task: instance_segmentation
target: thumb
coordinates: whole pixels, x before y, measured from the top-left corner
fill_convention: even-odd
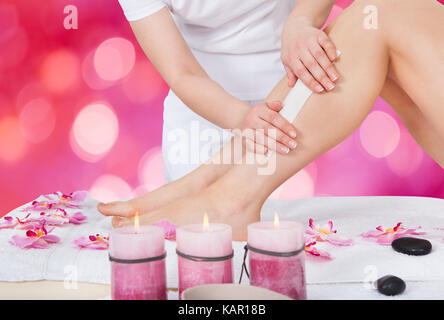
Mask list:
[[[267,103],[268,108],[274,111],[279,112],[283,107],[282,102],[278,100],[274,101],[270,102],[272,103]]]
[[[297,78],[296,76],[290,68],[285,65],[284,64],[284,68],[286,72],[288,81],[288,85],[289,87],[293,87],[296,84]]]

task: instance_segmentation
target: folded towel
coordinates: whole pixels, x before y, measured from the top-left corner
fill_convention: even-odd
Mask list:
[[[444,231],[439,231],[434,228],[444,226],[444,199],[413,197],[326,197],[295,200],[275,200],[269,201],[264,205],[261,218],[265,220],[272,220],[274,212],[278,212],[281,220],[292,219],[308,224],[308,219],[313,218],[317,224],[325,224],[327,220],[332,220],[338,235],[353,238],[355,244],[347,247],[338,247],[325,243],[318,243],[317,247],[324,250],[328,250],[334,259],[329,261],[321,262],[319,258],[307,257],[307,282],[323,284],[328,283],[365,282],[372,278],[390,274],[394,274],[406,280],[420,281],[427,280],[444,280],[444,241]],[[385,228],[393,227],[399,222],[408,227],[423,226],[419,231],[427,232],[427,235],[417,236],[429,240],[433,246],[432,252],[425,256],[410,256],[396,252],[389,246],[382,246],[358,236],[362,233],[374,229],[381,224]]]
[[[347,247],[336,247],[326,243],[318,243],[319,248],[330,252],[334,259],[327,261],[307,255],[307,283],[315,284],[366,282],[371,278],[388,274],[394,274],[406,280],[420,281],[437,279],[444,280],[444,254],[443,231],[434,230],[435,227],[444,227],[444,200],[429,198],[405,197],[340,197],[336,198],[316,198],[292,200],[268,200],[262,211],[262,220],[272,220],[274,212],[278,212],[281,220],[297,220],[307,225],[309,217],[322,224],[333,219],[335,229],[344,237],[352,237],[355,241],[355,245]],[[63,280],[110,284],[110,268],[107,251],[79,249],[72,244],[72,240],[82,236],[99,233],[108,233],[111,229],[111,218],[102,216],[96,209],[97,201],[88,198],[83,205],[82,213],[89,218],[86,223],[79,225],[69,225],[58,227],[52,233],[62,238],[59,243],[50,245],[49,249],[20,249],[8,243],[11,237],[25,231],[5,229],[0,230],[0,281]],[[398,221],[412,227],[420,225],[427,235],[421,236],[431,241],[434,247],[432,253],[426,256],[418,257],[404,255],[396,252],[389,246],[381,246],[360,238],[359,234],[375,228],[379,225],[393,227]],[[166,241],[167,261],[167,282],[169,288],[177,288],[177,259],[175,251],[176,242]],[[235,281],[239,279],[244,251],[244,242],[232,242],[235,254],[233,262]],[[7,215],[23,217],[23,212],[18,208]],[[248,279],[244,277],[243,283],[248,283]],[[78,211],[69,209],[68,213]]]

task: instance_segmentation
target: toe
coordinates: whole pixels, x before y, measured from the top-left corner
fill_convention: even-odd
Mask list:
[[[112,222],[113,227],[115,228],[119,228],[123,226],[122,221],[122,219],[123,218],[115,216],[117,217],[113,217]]]
[[[134,224],[134,218],[128,218],[115,216],[112,220],[112,224],[114,228],[117,228],[129,226],[133,226]]]
[[[116,216],[129,217],[134,215],[137,210],[134,207],[130,202],[113,202],[111,203],[99,203],[97,207],[98,211],[102,213],[103,215],[108,216]]]

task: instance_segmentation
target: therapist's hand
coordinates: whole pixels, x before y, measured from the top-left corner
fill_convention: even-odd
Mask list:
[[[298,17],[288,17],[282,33],[282,45],[281,58],[288,77],[288,85],[293,88],[298,78],[308,87],[314,92],[322,92],[325,90],[330,91],[334,89],[335,83],[339,78],[339,74],[333,63],[336,58],[336,47],[326,34],[321,30],[314,27],[302,18]]]
[[[272,150],[284,155],[289,153],[292,149],[296,148],[297,144],[295,140],[297,134],[294,126],[278,113],[282,108],[282,102],[278,101],[275,101],[271,103],[261,102],[251,108],[251,109],[245,118],[242,125],[243,134],[247,148],[255,153],[266,154],[268,150]]]

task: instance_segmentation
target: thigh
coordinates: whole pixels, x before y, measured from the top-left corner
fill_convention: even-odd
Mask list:
[[[444,43],[443,39],[444,29],[444,7],[435,1],[412,1],[407,1],[414,4],[405,7],[400,5],[397,14],[393,14],[393,18],[387,21],[387,34],[390,50],[390,65],[389,72],[393,80],[402,88],[421,111],[425,118],[440,136],[444,138],[444,128],[442,124],[444,117],[444,89],[444,76]]]
[[[388,76],[384,86],[381,92],[381,96],[386,102],[390,104],[410,133],[424,150],[437,162],[444,168],[444,138],[434,127],[424,115],[421,110],[398,84],[397,81]]]

